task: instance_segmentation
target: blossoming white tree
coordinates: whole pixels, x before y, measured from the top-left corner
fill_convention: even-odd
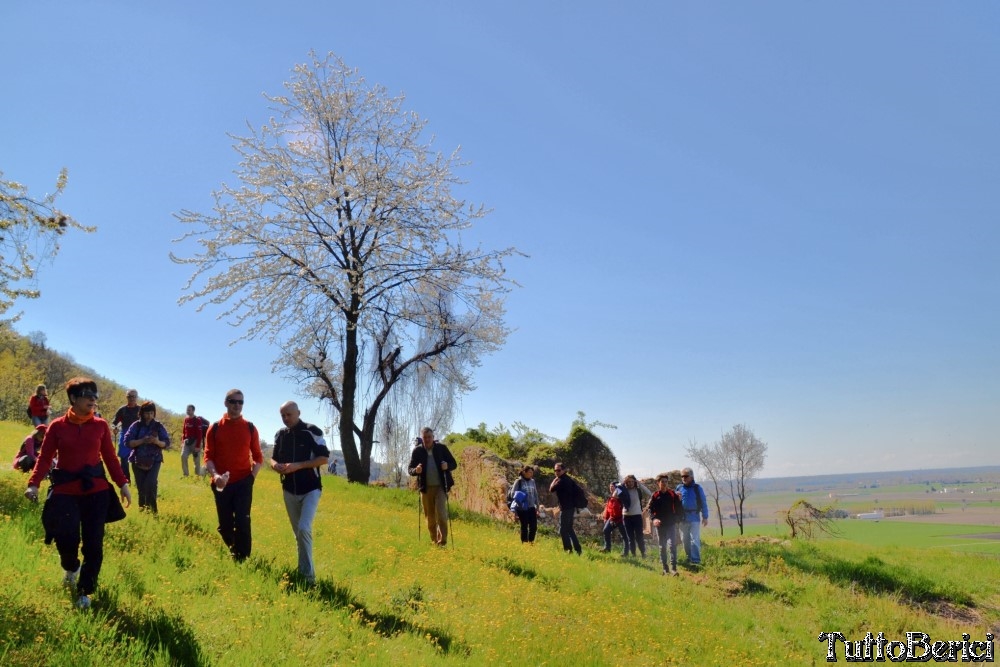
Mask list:
[[[196,240],[201,246],[193,256],[172,258],[195,267],[181,300],[221,306],[221,316],[244,330],[243,338],[263,337],[283,350],[274,365],[300,381],[305,393],[327,402],[335,413],[349,481],[367,483],[379,408],[399,381],[420,368],[438,374],[464,392],[472,388],[471,372],[482,354],[497,350],[506,340],[504,299],[515,283],[505,276],[503,261],[517,249],[491,250],[464,246],[460,233],[487,213],[456,198],[451,191],[462,182],[452,172],[462,165],[457,151],[444,157],[421,139],[426,122],[402,108],[403,96],[391,97],[382,86],[372,85],[332,53],[322,59],[311,53],[311,63],[297,65],[283,95],[267,96],[275,115],[262,127],[242,137],[233,136],[240,159],[235,186],[224,185],[214,193],[215,205],[211,214],[182,210],[178,219],[196,228],[177,241]]]
[[[19,182],[5,180],[4,175],[0,170],[0,314],[4,313],[20,298],[38,298],[39,292],[32,286],[39,264],[54,258],[59,249],[58,239],[67,229],[74,228],[89,232],[95,229],[81,225],[55,207],[55,200],[65,187],[68,177],[64,169],[59,175],[54,192],[41,198],[32,197],[25,186]]]

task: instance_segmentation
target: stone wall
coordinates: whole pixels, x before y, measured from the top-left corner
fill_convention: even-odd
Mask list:
[[[473,446],[464,449],[460,454],[452,498],[466,509],[504,521],[515,522],[517,517],[509,510],[506,498],[508,490],[517,478],[524,463],[503,459],[491,451]],[[575,522],[577,534],[591,536],[600,534],[603,526],[602,514],[608,483],[619,479],[618,463],[612,452],[599,438],[584,430],[579,430],[567,444],[562,459],[570,474],[587,492],[589,501],[587,511],[578,512]],[[559,511],[556,496],[547,491],[554,477],[551,472],[543,473],[541,468],[536,468],[535,479],[542,508],[539,518],[540,524],[557,528]],[[555,461],[542,461],[541,465],[550,470]]]

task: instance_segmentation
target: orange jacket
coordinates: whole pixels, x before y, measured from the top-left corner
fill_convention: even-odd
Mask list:
[[[263,460],[258,431],[250,422],[241,417],[233,419],[225,415],[219,421],[211,425],[207,433],[204,457],[205,462],[213,462],[217,474],[230,473],[229,483],[231,484],[250,476],[254,464],[261,464]]]

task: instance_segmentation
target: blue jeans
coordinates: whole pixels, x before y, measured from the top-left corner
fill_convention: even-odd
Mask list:
[[[629,542],[627,534],[623,523],[615,523],[610,520],[606,520],[603,528],[604,542],[604,547],[605,551],[611,551],[612,535],[616,527],[621,535],[623,542],[623,550],[622,555],[627,555]]]
[[[559,530],[563,545],[564,550],[568,552],[575,550],[578,554],[582,553],[582,549],[574,528],[573,521],[575,513],[575,508],[562,508],[560,514],[560,525]]]
[[[315,573],[313,557],[313,547],[312,526],[318,509],[318,505],[321,495],[321,488],[302,495],[296,495],[284,490],[283,495],[286,510],[296,539],[298,554],[298,570],[301,576],[311,583],[315,582]]]
[[[694,521],[686,520],[679,524],[681,536],[685,553],[687,554],[688,562],[695,565],[700,564],[700,530],[701,526],[700,519],[696,518]]]
[[[661,563],[664,571],[676,570],[677,558],[677,531],[676,524],[662,524],[655,529],[657,533],[659,545]]]
[[[636,555],[636,547],[638,546],[639,553],[644,559],[645,555],[645,543],[643,531],[643,518],[641,514],[630,515],[626,514],[624,517],[624,525],[628,540],[628,550],[633,556]]]

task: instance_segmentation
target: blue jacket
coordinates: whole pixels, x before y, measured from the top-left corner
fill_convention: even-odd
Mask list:
[[[140,419],[130,426],[122,438],[122,442],[129,451],[129,460],[135,462],[137,456],[141,453],[152,454],[156,461],[163,461],[162,449],[154,444],[141,444],[134,449],[127,447],[130,441],[143,439],[149,435],[156,435],[158,440],[164,441],[168,447],[170,443],[169,435],[161,423],[154,419],[147,425]]]
[[[680,495],[685,514],[685,520],[689,522],[697,522],[699,519],[699,513],[701,519],[707,520],[709,514],[708,509],[708,505],[705,493],[703,489],[699,484],[693,482],[690,486],[683,483],[677,486],[676,491]]]

